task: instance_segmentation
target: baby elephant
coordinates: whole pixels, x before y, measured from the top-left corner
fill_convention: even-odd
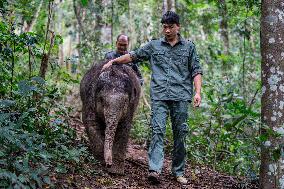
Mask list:
[[[82,111],[82,117],[90,143],[91,148],[95,156],[99,159],[104,161],[110,173],[120,174],[124,174],[124,164],[126,153],[128,140],[134,113],[138,105],[141,90],[139,80],[133,70],[127,65],[114,65],[102,71],[102,68],[105,62],[98,64],[94,64],[92,68],[86,73],[81,82],[80,87],[80,93],[83,104]]]

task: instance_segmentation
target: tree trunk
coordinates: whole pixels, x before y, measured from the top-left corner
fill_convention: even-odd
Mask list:
[[[51,54],[51,51],[54,46],[54,38],[55,36],[53,32],[51,32],[50,34],[51,36],[50,35],[50,40],[49,44],[50,43],[48,52],[47,53],[43,53],[43,56],[41,62],[40,71],[39,73],[40,77],[44,78],[45,79],[46,74],[48,66],[49,59]]]
[[[113,0],[111,0],[111,46],[113,49],[114,45],[114,35],[113,37],[114,33],[114,20],[113,22],[114,16],[114,4]]]
[[[59,46],[58,55],[59,60],[58,61],[60,66],[63,67],[64,63],[64,44],[60,44]],[[56,29],[57,29],[56,33],[63,33],[63,30],[61,21],[63,18],[63,13],[61,10],[59,13],[58,11],[57,25]]]
[[[64,47],[62,43],[60,46],[59,44],[59,49],[58,54],[59,60],[58,61],[60,66],[63,66],[64,64]]]
[[[78,26],[80,33],[81,31],[83,36],[85,39],[85,34],[84,25],[82,23],[82,19],[80,15],[80,11],[81,11],[79,4],[78,7],[75,0],[73,0],[73,7],[74,11],[79,27]]]
[[[50,26],[52,19],[52,15],[53,9],[52,11],[53,3],[52,1],[49,1],[48,8],[48,19],[46,29],[45,37],[45,41],[43,49],[43,51],[40,68],[39,75],[40,77],[45,78],[46,72],[47,72],[49,57],[54,44],[54,33],[50,31]],[[47,53],[46,52],[46,47],[48,39],[48,35],[50,32],[50,36],[49,43],[50,41],[49,48],[49,49]]]
[[[35,24],[39,15],[43,2],[43,0],[41,0],[39,6],[37,8],[35,15],[33,17],[31,22],[30,23],[26,23],[25,21],[24,25],[24,32],[28,32],[32,31],[33,27]]]
[[[95,49],[96,53],[94,53],[94,59],[97,60],[99,59],[99,55],[101,51],[102,50],[97,47],[100,47],[101,41],[101,37],[103,24],[102,15],[103,11],[102,0],[96,0],[95,2],[95,6],[97,10],[95,18],[96,20],[96,22],[94,30],[94,37]]]
[[[229,54],[229,41],[228,28],[227,11],[226,0],[218,0],[218,9],[220,20],[219,24],[221,40],[223,41],[223,47],[224,49],[222,54],[226,55],[227,57]],[[223,75],[226,75],[227,70],[230,70],[231,65],[230,65],[228,61],[222,60],[222,65]]]
[[[284,18],[283,14],[284,5],[283,0],[262,0],[262,5],[261,10],[262,14],[261,19],[261,35],[262,75],[262,92],[263,94],[261,100],[262,105],[261,110],[262,129],[261,132],[262,136],[267,136],[267,139],[261,147],[261,156],[260,179],[260,189],[269,189],[284,188],[284,181],[283,168],[284,164],[283,143],[284,128],[283,130],[284,118],[284,42],[283,44],[284,36]],[[269,130],[274,131],[275,135],[270,133]]]
[[[175,0],[167,0],[168,10],[175,11],[176,11],[175,8]]]
[[[101,45],[111,44],[111,48],[113,45],[113,40],[112,25],[113,11],[113,4],[112,0],[107,0],[109,1],[103,0],[102,3],[102,12],[101,14],[105,15],[105,10],[106,12],[109,6],[111,11],[108,16],[111,18],[110,23],[104,22],[102,22],[101,33],[100,42],[101,40]]]
[[[130,38],[129,45],[129,49],[132,49],[133,45],[134,47],[134,42],[136,42],[132,39],[134,39],[134,28],[133,15],[134,17],[132,7],[131,5],[133,4],[132,0],[128,0],[128,14],[129,22],[128,35]]]
[[[68,36],[67,51],[67,55],[68,59],[66,59],[65,66],[66,64],[66,68],[68,71],[69,72],[71,68],[70,61],[71,56],[72,52],[72,35],[70,35]]]
[[[227,55],[229,54],[229,41],[228,28],[227,11],[226,1],[224,0],[218,0],[218,8],[220,19],[219,25],[220,27],[220,31],[221,39],[223,40],[224,46],[224,54]]]
[[[168,11],[176,11],[175,8],[175,0],[163,0],[163,14]]]

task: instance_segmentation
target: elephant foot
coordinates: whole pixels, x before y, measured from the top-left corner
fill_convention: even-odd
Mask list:
[[[111,174],[120,175],[124,175],[124,163],[115,164],[117,163],[113,164],[111,167],[107,167],[107,171]]]

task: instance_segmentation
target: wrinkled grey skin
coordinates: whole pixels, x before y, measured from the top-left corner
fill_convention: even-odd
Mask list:
[[[92,68],[86,73],[81,82],[80,87],[80,93],[83,104],[82,111],[82,117],[90,143],[91,148],[94,154],[98,159],[103,160],[108,168],[109,172],[119,174],[124,174],[124,164],[126,152],[126,149],[134,113],[138,105],[141,90],[138,78],[132,69],[126,65],[114,65],[102,71],[102,67],[104,63],[99,64],[94,64]]]

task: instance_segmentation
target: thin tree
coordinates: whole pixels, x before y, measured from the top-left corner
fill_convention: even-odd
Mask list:
[[[228,56],[229,54],[229,41],[228,22],[228,17],[226,0],[218,0],[217,7],[218,5],[219,23],[219,32],[221,39],[223,43],[223,49],[224,49],[222,53],[223,55]],[[229,71],[231,67],[230,63],[228,61],[222,60],[222,66],[223,74],[226,75],[227,73],[227,71]]]
[[[53,49],[54,43],[54,36],[55,38],[54,32],[50,31],[50,26],[52,19],[52,14],[53,8],[52,10],[53,5],[53,1],[50,0],[48,6],[48,19],[46,29],[45,37],[45,41],[43,49],[43,51],[40,68],[39,75],[40,77],[45,78],[48,66],[49,59],[50,57],[52,47]],[[47,51],[47,48],[46,49],[49,40],[49,47]],[[48,39],[49,33],[50,35],[50,39]]]
[[[33,17],[31,22],[27,23],[25,23],[24,31],[27,32],[29,32],[33,30],[34,25],[35,25],[37,20],[39,16],[39,14],[41,10],[41,8],[43,4],[43,0],[41,0],[39,4],[36,9],[36,11]]]
[[[224,54],[227,55],[229,54],[229,42],[228,25],[228,20],[227,9],[226,0],[218,0],[218,10],[220,19],[219,23],[221,39],[223,40],[224,46]]]
[[[175,0],[163,0],[163,14],[167,11],[176,11],[175,8]]]
[[[262,127],[261,134],[266,139],[261,148],[260,186],[261,189],[280,189],[284,188],[284,176],[283,172],[284,160],[283,152],[284,120],[284,48],[284,5],[283,0],[262,0],[261,14],[261,41],[262,71],[262,92],[263,94],[261,100],[262,103],[261,112]]]

